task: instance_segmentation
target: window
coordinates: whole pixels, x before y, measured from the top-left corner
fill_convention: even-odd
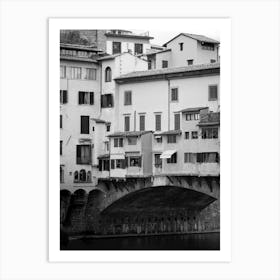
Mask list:
[[[89,116],[81,116],[81,134],[89,134]]]
[[[104,160],[103,161],[103,170],[105,171],[109,171],[110,170],[110,166],[109,161],[108,159]]]
[[[77,145],[76,150],[76,163],[79,164],[91,164],[91,145]]]
[[[215,51],[214,50],[214,44],[212,43],[205,42],[201,42],[202,48],[202,49],[207,50]]]
[[[78,182],[79,180],[79,173],[80,172],[76,171],[74,173],[74,182]]]
[[[155,130],[157,131],[161,131],[161,116],[162,115],[158,114],[156,115],[155,116]]]
[[[96,69],[90,68],[86,68],[85,71],[85,76],[82,78],[89,80],[96,80]]]
[[[189,59],[191,60],[187,60],[188,65],[193,65],[193,59]]]
[[[112,72],[110,67],[106,67],[105,72],[105,82],[111,82],[112,78]]]
[[[111,94],[105,94],[101,95],[101,107],[104,108],[108,108],[113,107],[113,95]]]
[[[64,127],[63,126],[63,117],[64,116],[60,115],[60,128]]]
[[[64,154],[63,153],[63,141],[60,141],[60,155]]]
[[[135,54],[137,55],[138,54],[142,54],[143,52],[143,44],[135,43]]]
[[[128,142],[128,145],[136,145],[137,143],[137,137],[129,137],[127,138]]]
[[[180,44],[179,42],[180,51],[183,51],[183,47],[184,43],[182,41]]]
[[[162,143],[162,137],[161,136],[157,136],[156,139],[157,144],[158,143]]]
[[[148,70],[152,69],[152,61],[150,60],[148,60]]]
[[[106,125],[106,131],[109,132],[110,132],[110,124]]]
[[[188,113],[190,114],[186,114],[186,121],[199,120],[200,118],[200,114],[198,113]]]
[[[67,90],[60,90],[60,104],[66,104],[68,101],[68,95]]]
[[[217,100],[218,96],[218,86],[216,85],[209,85],[208,91],[209,101]]]
[[[214,152],[210,153],[198,153],[197,156],[197,162],[200,163],[219,163],[219,154],[217,152]]]
[[[124,131],[130,131],[130,116],[125,116],[124,119]]]
[[[210,59],[210,63],[215,63],[217,61],[214,59]]]
[[[192,139],[198,139],[198,132],[196,131],[192,131],[191,136],[192,134]]]
[[[131,105],[132,103],[132,92],[130,91],[125,91],[124,94],[124,105]]]
[[[114,138],[114,147],[123,147],[123,138]]]
[[[171,101],[178,101],[178,88],[172,88],[171,91]]]
[[[69,67],[69,79],[81,79],[81,67]]]
[[[162,167],[162,159],[160,158],[160,154],[155,154],[155,166],[156,168],[161,167]]]
[[[168,68],[168,61],[164,60],[162,60],[162,68]]]
[[[124,169],[125,167],[125,160],[123,159],[116,159],[115,169],[116,168]]]
[[[187,163],[196,163],[197,161],[197,154],[195,153],[184,153],[184,162]]]
[[[189,132],[185,132],[185,139],[189,139]]]
[[[174,128],[175,130],[179,130],[180,128],[180,114],[176,113],[175,115],[174,113]]]
[[[104,142],[105,146],[105,150],[108,151],[109,151],[109,141],[106,141]]]
[[[60,78],[66,78],[66,66],[60,66]]]
[[[121,53],[121,42],[113,42],[113,54],[116,54]]]
[[[86,172],[83,168],[81,171],[80,169],[79,177],[79,181],[82,182],[86,182]]]
[[[60,183],[64,183],[64,168],[61,164],[60,167]]]
[[[167,143],[176,143],[176,135],[167,135]]]
[[[218,137],[218,128],[216,127],[209,127],[207,128],[202,128],[202,139],[217,139]]]
[[[168,164],[173,163],[177,163],[177,153],[175,153],[170,157],[172,158],[168,158],[167,161]]]
[[[140,124],[140,131],[145,131],[145,115],[140,115],[140,120],[139,118]]]
[[[87,182],[91,182],[91,171],[89,171],[87,172],[87,176],[86,180]]]
[[[92,105],[94,104],[94,94],[93,92],[89,92],[79,91],[79,105],[83,104]]]
[[[129,166],[132,167],[141,167],[141,157],[129,157]]]

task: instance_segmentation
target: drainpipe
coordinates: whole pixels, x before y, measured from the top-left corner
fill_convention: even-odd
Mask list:
[[[136,131],[136,109],[134,112],[134,131]]]

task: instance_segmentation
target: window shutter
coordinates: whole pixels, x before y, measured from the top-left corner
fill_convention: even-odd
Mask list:
[[[174,128],[175,130],[179,130],[180,128],[180,114],[175,114],[174,116],[174,120],[175,124],[174,122]]]
[[[79,164],[81,159],[81,146],[77,145],[76,148],[76,163]]]
[[[139,157],[139,167],[143,166],[142,165],[142,157]]]
[[[145,116],[143,115],[141,116],[140,114],[140,131],[144,131],[145,129]]]
[[[94,92],[90,92],[90,105],[93,105],[94,103]]]
[[[128,167],[128,157],[125,157],[125,167]]]
[[[114,169],[115,167],[115,163],[114,165],[115,161],[115,160],[112,159],[111,162],[111,169]]]
[[[79,91],[79,99],[78,97],[79,101],[78,99],[79,104],[83,104],[83,92]]]
[[[67,96],[68,98],[67,94],[67,90],[64,90],[63,93],[63,103],[67,103],[68,102],[67,98],[68,100]]]
[[[99,160],[99,171],[102,171],[102,160]]]

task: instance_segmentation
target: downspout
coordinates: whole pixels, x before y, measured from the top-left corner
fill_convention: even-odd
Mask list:
[[[134,131],[136,131],[136,109],[134,112]]]

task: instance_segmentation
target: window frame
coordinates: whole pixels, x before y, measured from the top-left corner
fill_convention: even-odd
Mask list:
[[[124,91],[124,106],[127,106],[132,105],[132,91],[130,90],[126,91]]]
[[[122,46],[121,42],[117,41],[113,41],[112,44],[112,54],[115,55],[113,54],[118,54],[122,52]],[[117,44],[118,46],[119,51],[116,52],[115,50],[117,48],[113,46]]]
[[[177,87],[172,87],[170,90],[170,102],[179,102],[179,88]],[[175,94],[176,93],[175,97],[176,95],[176,99],[172,98],[174,97],[173,94],[174,94],[173,90],[176,90]]]
[[[77,145],[76,146],[76,164],[83,165],[91,165],[92,161],[92,154],[91,145],[89,144],[79,144]],[[88,148],[89,154],[88,158],[87,160],[83,159],[82,161],[82,155],[81,157],[82,152],[82,148]],[[77,155],[81,154],[80,155],[80,156]]]
[[[125,115],[124,118],[124,131],[126,132],[130,131],[130,115]]]
[[[107,66],[105,69],[105,82],[111,82],[112,80],[112,72],[111,67]]]
[[[139,131],[145,131],[146,122],[145,115],[146,114],[142,114],[140,115],[139,116]],[[143,122],[140,121],[143,120]],[[143,124],[143,128],[142,126]]]
[[[169,144],[173,144],[177,143],[177,135],[173,134],[169,134],[171,135],[167,135],[167,143]]]
[[[86,115],[81,115],[80,118],[80,134],[90,134],[90,116]]]
[[[217,101],[218,99],[219,94],[218,89],[218,84],[212,84],[208,85],[208,101]],[[211,88],[214,88],[212,87],[216,87],[216,98],[212,98],[211,95]]]
[[[162,68],[168,68],[168,60],[162,60]]]

